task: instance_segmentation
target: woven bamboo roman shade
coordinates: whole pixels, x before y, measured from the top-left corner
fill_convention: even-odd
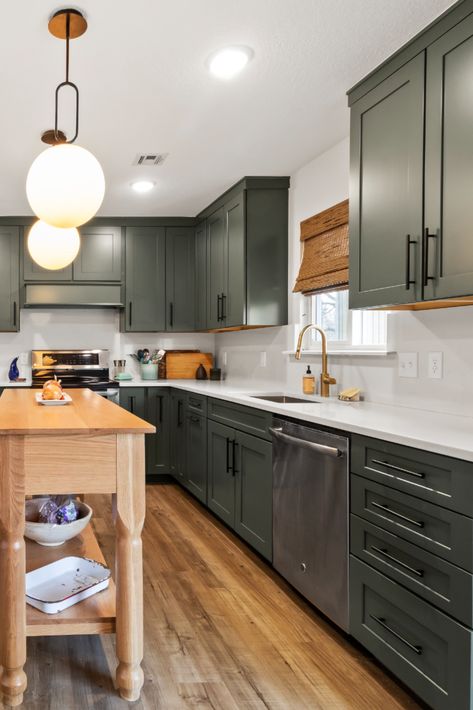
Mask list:
[[[293,292],[301,292],[306,295],[328,291],[337,290],[348,286],[348,256],[349,252],[348,237],[348,209],[349,201],[345,200],[324,211],[301,222],[301,233],[300,237],[303,247],[303,253],[300,267]]]

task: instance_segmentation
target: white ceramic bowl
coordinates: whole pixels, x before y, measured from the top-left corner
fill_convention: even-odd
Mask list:
[[[60,525],[47,523],[31,522],[37,518],[38,511],[47,498],[34,498],[26,501],[25,537],[45,546],[58,546],[78,535],[83,531],[90,521],[92,514],[92,509],[88,505],[81,501],[76,500],[75,503],[79,510],[79,516],[77,520],[72,522]]]

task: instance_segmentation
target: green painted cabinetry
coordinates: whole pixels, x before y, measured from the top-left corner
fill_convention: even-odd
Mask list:
[[[146,390],[146,419],[156,427],[156,433],[145,437],[146,453],[146,468],[148,476],[159,476],[170,473],[170,395],[167,388],[157,387],[148,387]]]
[[[205,219],[207,227],[207,328],[214,330],[244,326],[281,325],[287,323],[287,280],[288,218],[288,178],[245,178],[234,186],[208,208],[198,215],[198,219]]]
[[[195,262],[196,258],[195,245],[195,232],[193,227],[172,227],[166,229],[166,331],[191,331],[195,329],[196,316],[195,285]]]
[[[350,186],[350,305],[355,308],[397,305],[473,296],[473,242],[471,238],[473,174],[473,135],[471,129],[473,102],[471,87],[473,72],[473,4],[468,0],[459,3],[349,92],[351,109]]]
[[[128,411],[141,418],[146,419],[146,388],[142,387],[128,387],[119,389],[119,397],[120,405]]]
[[[122,329],[129,332],[153,332],[165,330],[165,250],[166,236],[164,227],[127,227],[125,244],[126,250],[126,277],[125,310],[123,316]]]
[[[196,330],[205,330],[207,327],[207,304],[208,300],[207,283],[207,236],[206,221],[202,220],[195,228],[195,288],[195,326]]]
[[[189,407],[186,416],[186,442],[187,462],[185,474],[185,484],[190,491],[203,503],[207,503],[207,419],[204,415],[194,413]]]
[[[236,496],[234,474],[232,467],[234,430],[231,428],[213,421],[208,421],[208,507],[225,522],[231,527],[234,527],[235,519],[235,500]]]
[[[186,393],[179,390],[171,390],[170,399],[170,473],[180,482],[184,484],[187,476],[186,469],[187,462],[186,441]]]
[[[19,228],[15,226],[0,226],[0,331],[19,331],[19,326]]]

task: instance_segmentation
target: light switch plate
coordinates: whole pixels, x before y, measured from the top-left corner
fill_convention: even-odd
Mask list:
[[[418,352],[398,352],[398,375],[401,377],[413,378],[417,378],[418,374]]]
[[[428,352],[428,377],[434,379],[441,379],[443,376],[443,352]]]
[[[267,366],[267,355],[266,351],[261,351],[260,354],[260,367],[264,368],[265,367]]]

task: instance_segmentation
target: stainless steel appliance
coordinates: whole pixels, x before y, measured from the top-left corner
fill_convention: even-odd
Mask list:
[[[322,612],[344,630],[348,630],[348,472],[349,439],[344,437],[282,419],[275,419],[271,430],[273,437],[273,563],[276,570]]]
[[[42,387],[45,381],[53,378],[55,374],[61,381],[64,389],[79,388],[90,388],[98,394],[118,403],[119,393],[118,384],[110,379],[109,368],[109,350],[56,350],[32,351],[32,387]]]

